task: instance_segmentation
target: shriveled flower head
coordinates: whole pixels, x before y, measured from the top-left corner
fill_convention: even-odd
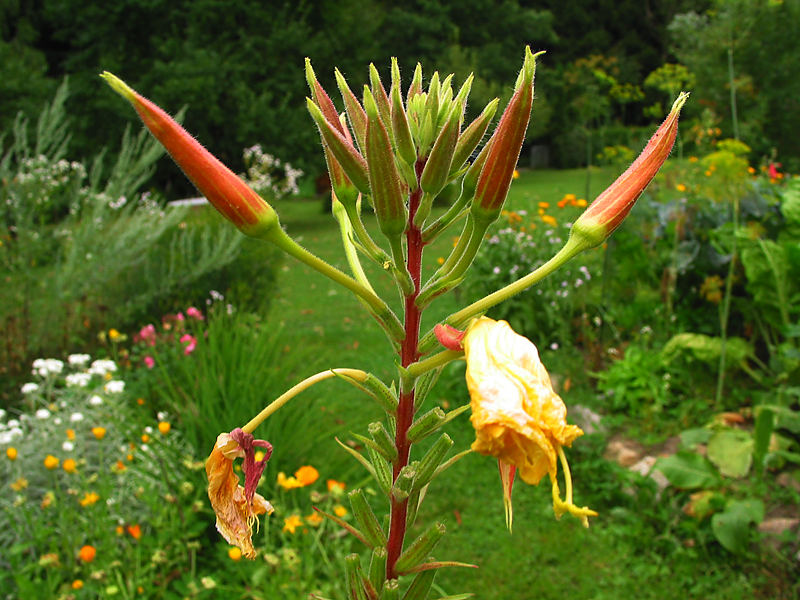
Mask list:
[[[568,511],[586,522],[586,509],[579,509],[571,504],[571,482],[566,468],[564,474],[567,481],[567,502],[557,500],[557,467],[559,459],[566,465],[562,449],[583,433],[577,426],[566,424],[566,406],[553,388],[548,374],[533,343],[513,331],[507,322],[482,317],[471,324],[462,340],[467,362],[466,379],[471,398],[472,422],[476,436],[471,448],[480,453],[497,457],[501,462],[514,467],[524,482],[537,485],[544,475],[549,475],[554,488],[554,508],[557,515]]]
[[[254,492],[272,449],[271,444],[262,440],[255,440],[252,435],[237,428],[231,432],[220,434],[212,451],[206,462],[206,471],[208,479],[208,493],[211,504],[217,516],[216,527],[229,544],[239,547],[246,558],[253,558],[257,555],[252,542],[252,526],[258,522],[257,515],[266,513],[271,514],[274,509],[261,495]],[[239,479],[233,469],[233,461],[237,458],[244,458],[243,468],[245,475],[245,487],[239,486]],[[265,458],[261,461],[254,461],[255,447],[265,448]]]

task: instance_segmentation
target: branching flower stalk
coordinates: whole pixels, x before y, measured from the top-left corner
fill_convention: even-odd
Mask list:
[[[491,101],[471,124],[463,123],[472,76],[455,92],[451,76],[432,75],[426,90],[420,64],[404,93],[397,60],[391,64],[391,87],[387,92],[374,65],[359,100],[339,71],[335,74],[346,112],[340,114],[306,60],[305,73],[311,92],[306,104],[320,135],[332,186],[332,211],[339,225],[351,277],[303,248],[282,229],[275,210],[160,109],[110,73],[103,74],[109,85],[132,104],[146,125],[212,205],[244,233],[271,243],[352,292],[385,331],[399,369],[390,385],[357,368],[334,368],[309,376],[273,401],[249,422],[228,433],[221,433],[207,462],[209,494],[221,534],[251,559],[256,553],[251,534],[259,514],[270,513],[273,507],[255,491],[272,447],[252,434],[264,420],[310,387],[328,379],[340,379],[362,391],[382,408],[386,419],[369,424],[367,436],[360,436],[365,452],[342,445],[368,472],[384,495],[389,524],[386,531],[360,489],[349,492],[356,524],[325,515],[365,544],[371,557],[367,568],[356,553],[345,558],[347,598],[379,600],[398,598],[421,600],[429,597],[438,568],[474,566],[454,561],[438,561],[431,556],[446,530],[443,522],[425,524],[416,540],[408,537],[431,482],[470,450],[450,454],[453,441],[441,428],[469,409],[476,436],[471,450],[498,458],[507,523],[511,529],[511,492],[515,476],[534,486],[547,474],[552,485],[554,515],[570,514],[585,524],[598,513],[574,503],[574,490],[564,449],[584,432],[566,422],[566,406],[553,388],[535,346],[508,326],[482,315],[492,307],[542,280],[576,255],[605,241],[623,220],[669,154],[676,136],[678,115],[687,95],[681,93],[667,118],[631,167],[590,205],[573,226],[567,243],[549,262],[511,284],[453,313],[421,338],[422,312],[461,283],[506,199],[531,116],[536,57],[528,48],[510,100],[482,151],[469,163],[497,109],[497,100]],[[442,367],[461,358],[466,360],[470,404],[446,413],[438,406],[426,411],[419,410]],[[379,264],[394,281],[403,301],[402,321],[376,293],[360,263],[359,254]],[[440,268],[425,280],[422,268],[424,247],[461,220],[462,236]],[[439,215],[433,201],[450,184],[461,186],[460,198]],[[371,206],[384,244],[371,236],[362,220],[362,207]],[[415,444],[429,436],[437,436],[425,453],[415,453]],[[244,487],[231,465],[241,458]],[[255,448],[264,449],[265,459],[255,460]],[[565,491],[563,499],[559,487],[559,464]]]

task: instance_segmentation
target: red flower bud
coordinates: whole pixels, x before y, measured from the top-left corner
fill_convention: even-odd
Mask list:
[[[681,93],[674,103],[670,113],[649,141],[642,152],[629,168],[590,205],[572,226],[571,235],[581,235],[590,247],[597,246],[610,236],[626,217],[639,197],[669,156],[678,132],[678,119],[680,111],[688,97],[688,93]]]
[[[155,104],[140,95],[111,73],[105,71],[102,76],[113,89],[131,103],[148,129],[165,148],[173,159],[197,188],[219,212],[245,234],[257,237],[264,235],[278,225],[278,218],[271,206],[234,173],[208,151],[165,112]]]
[[[503,114],[493,135],[487,144],[491,144],[485,165],[480,175],[472,208],[473,215],[482,220],[491,222],[498,216],[506,199],[530,118],[533,98],[533,81],[535,70],[535,57],[528,46],[517,88]]]

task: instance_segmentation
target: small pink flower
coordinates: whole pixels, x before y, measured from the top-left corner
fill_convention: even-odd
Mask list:
[[[181,312],[179,312],[175,317],[177,321],[184,321],[185,319],[185,317],[183,313]]]
[[[152,356],[146,355],[143,360],[145,364],[148,369],[152,369],[154,367],[155,363],[155,362]]]
[[[193,306],[186,309],[186,315],[191,318],[202,321],[204,317],[200,310]]]
[[[141,328],[136,337],[136,341],[144,341],[147,345],[151,346],[155,346],[156,342],[156,336],[157,336],[155,328],[153,324],[149,324]]]
[[[781,163],[777,163],[771,162],[768,167],[768,174],[771,179],[777,179],[780,175],[778,168],[782,167]]]
[[[192,353],[196,347],[197,343],[197,339],[193,336],[187,333],[182,336],[179,341],[183,344],[187,344],[184,349],[184,354],[188,355]]]

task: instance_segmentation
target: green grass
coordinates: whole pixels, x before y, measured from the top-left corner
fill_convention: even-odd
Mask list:
[[[623,493],[619,472],[600,457],[604,441],[587,439],[577,441],[569,456],[585,460],[574,464],[577,502],[589,504],[601,513],[587,531],[568,517],[554,520],[546,482],[535,488],[518,481],[515,490],[515,519],[513,535],[505,530],[500,484],[494,459],[471,454],[434,482],[419,521],[444,520],[449,533],[437,551],[437,559],[472,562],[481,568],[443,570],[437,582],[443,593],[471,591],[480,599],[537,598],[672,598],[707,597],[720,598],[767,597],[768,576],[745,571],[736,560],[685,547],[664,555],[665,533],[654,529],[651,515],[660,509],[654,498],[639,506]],[[284,345],[289,349],[301,349],[313,358],[296,379],[329,367],[357,367],[390,380],[394,375],[393,358],[383,333],[350,294],[304,266],[289,260],[280,275],[272,315],[284,323]],[[320,201],[293,199],[275,205],[289,234],[314,253],[346,271],[337,225]],[[534,212],[539,201],[555,203],[568,192],[583,197],[585,170],[524,172],[514,185],[506,208]],[[378,410],[344,384],[335,382],[322,385],[307,393],[326,397],[326,407],[344,431],[360,431],[359,424],[379,416]],[[457,375],[445,378],[425,402],[457,406],[469,400],[463,380]],[[365,265],[374,287],[399,311],[399,298],[389,277],[374,265]],[[426,250],[423,273],[431,273],[439,256],[444,257],[458,231],[456,226]],[[436,301],[428,311],[423,330],[459,307],[453,294]],[[466,415],[451,427],[456,451],[466,448],[473,438]],[[593,198],[615,175],[605,169],[592,173]],[[318,455],[340,452],[333,443],[320,440]],[[365,219],[376,240],[382,241],[371,217]],[[594,454],[579,450],[583,442]]]

